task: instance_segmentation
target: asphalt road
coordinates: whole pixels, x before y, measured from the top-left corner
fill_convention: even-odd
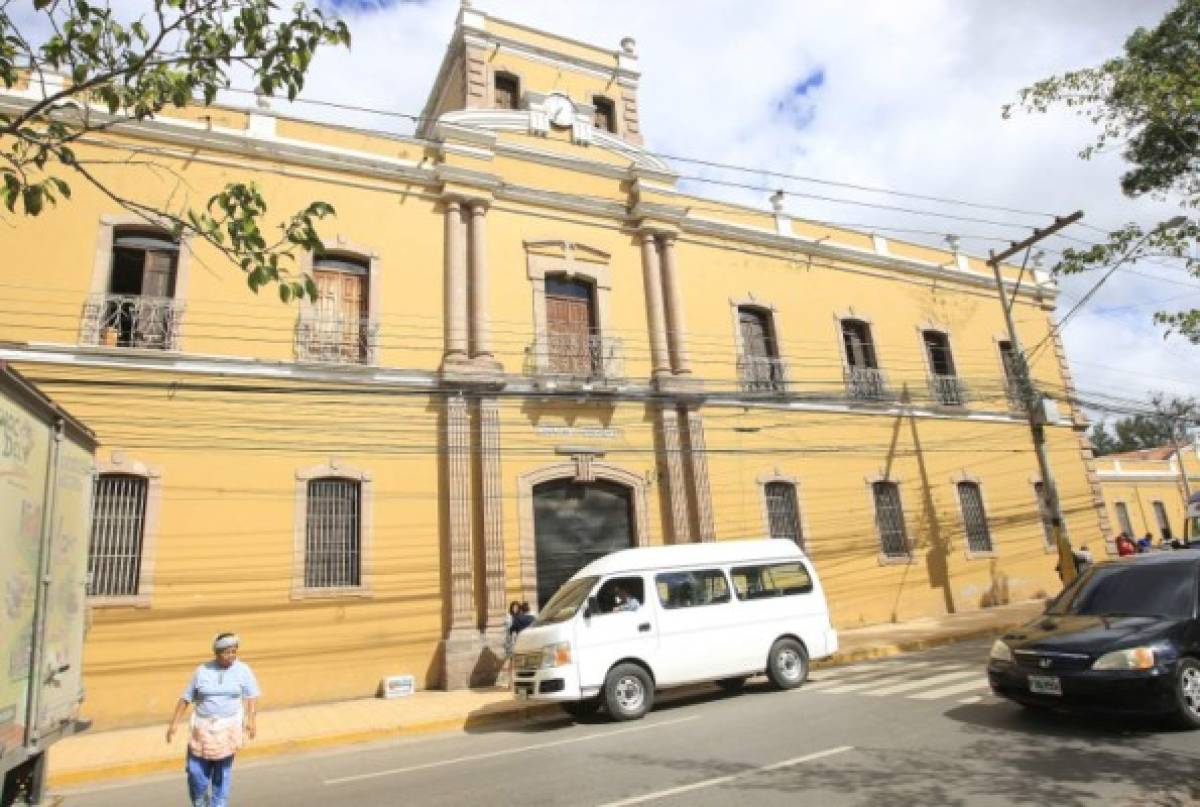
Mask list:
[[[757,680],[736,696],[701,686],[675,696],[660,694],[659,706],[641,721],[616,725],[601,716],[579,723],[555,717],[538,718],[521,725],[497,726],[239,765],[233,773],[233,804],[267,807],[302,805],[634,805],[895,805],[1024,804],[1065,806],[1099,804],[1177,805],[1200,800],[1200,732],[1180,732],[1153,722],[1108,720],[1029,712],[990,696],[982,664],[990,642],[980,641],[851,667],[814,672],[808,684],[793,692],[776,692]],[[175,775],[53,795],[65,807],[187,804],[183,771]]]

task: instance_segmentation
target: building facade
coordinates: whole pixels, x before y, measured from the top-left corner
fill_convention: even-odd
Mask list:
[[[1171,446],[1104,456],[1096,459],[1096,470],[1113,533],[1124,532],[1135,540],[1150,534],[1154,545],[1186,537],[1194,541],[1197,535],[1186,535],[1185,527],[1187,504],[1190,497],[1200,491],[1200,463],[1197,459],[1197,448],[1195,442],[1175,448]]]
[[[279,215],[320,198],[338,211],[322,228],[327,252],[302,258],[319,298],[292,306],[248,294],[237,270],[205,243],[183,241],[81,186],[67,207],[0,232],[8,257],[0,353],[96,430],[100,440],[89,588],[94,616],[87,643],[88,712],[103,727],[162,719],[215,632],[237,630],[264,686],[264,707],[372,694],[383,676],[412,673],[422,687],[462,687],[496,680],[507,602],[544,603],[555,587],[592,558],[626,546],[767,536],[800,542],[821,571],[837,626],[846,627],[977,608],[1054,591],[1058,585],[1029,431],[1010,377],[1011,350],[991,270],[979,259],[792,218],[779,205],[740,206],[687,194],[678,171],[642,145],[635,42],[611,51],[463,9],[415,136],[397,136],[296,119],[264,108],[188,108],[146,123],[124,122],[77,145],[81,155],[140,155],[138,164],[95,168],[116,188],[152,205],[200,204],[230,179],[254,179]],[[1109,529],[1062,349],[1050,327],[1056,292],[1048,278],[1003,271],[1023,344],[1052,343],[1032,369],[1037,387],[1061,400],[1062,419],[1044,430],[1069,533],[1074,541]],[[1,106],[27,105],[40,93],[30,88],[0,98]]]

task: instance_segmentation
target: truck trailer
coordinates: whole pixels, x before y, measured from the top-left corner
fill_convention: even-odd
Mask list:
[[[88,549],[96,440],[93,433],[50,400],[9,365],[0,360],[0,775],[4,776],[0,805],[40,803],[49,746],[80,729],[79,712],[83,697],[82,648],[87,616]]]

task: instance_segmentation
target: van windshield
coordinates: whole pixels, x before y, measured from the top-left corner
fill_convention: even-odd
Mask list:
[[[590,576],[570,581],[559,590],[542,609],[534,625],[544,625],[560,623],[572,618],[587,598],[599,578],[594,576]]]

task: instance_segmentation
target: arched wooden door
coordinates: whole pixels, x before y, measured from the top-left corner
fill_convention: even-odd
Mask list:
[[[634,546],[634,515],[631,489],[618,483],[604,480],[583,483],[568,479],[559,479],[536,485],[533,489],[533,498],[538,598],[538,608],[544,605],[562,584],[586,564],[609,553]]]

